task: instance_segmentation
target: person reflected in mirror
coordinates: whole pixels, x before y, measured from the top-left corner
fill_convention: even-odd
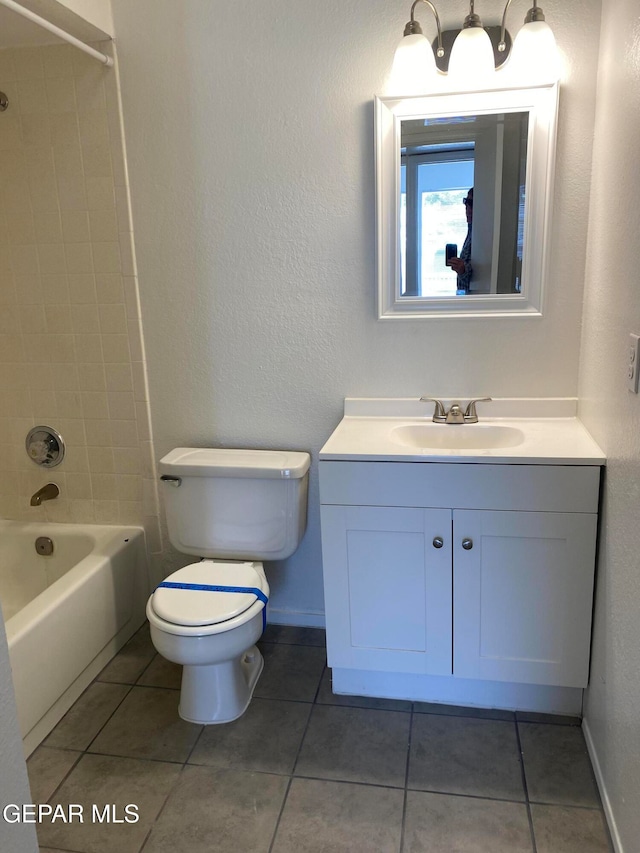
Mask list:
[[[466,197],[462,200],[465,206],[466,218],[468,227],[466,237],[459,256],[451,258],[448,263],[457,275],[457,295],[462,295],[469,292],[469,287],[472,276],[471,251],[473,208],[473,188],[470,188]]]

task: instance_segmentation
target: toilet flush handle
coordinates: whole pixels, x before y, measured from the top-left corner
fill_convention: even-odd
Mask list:
[[[162,475],[160,480],[166,482],[172,486],[177,487],[181,485],[182,479],[183,478],[169,475]]]

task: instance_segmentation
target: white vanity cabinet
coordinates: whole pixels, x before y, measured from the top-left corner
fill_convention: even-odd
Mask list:
[[[343,674],[347,671],[407,674],[405,698],[425,698],[416,676],[446,676],[457,679],[577,688],[587,685],[600,471],[599,465],[542,465],[320,460],[321,515],[328,663]]]
[[[450,674],[452,665],[452,567],[451,514],[449,510],[397,507],[323,505],[321,509],[328,653],[330,665],[338,667],[444,675]]]

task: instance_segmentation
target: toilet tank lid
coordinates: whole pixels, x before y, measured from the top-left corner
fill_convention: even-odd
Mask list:
[[[213,448],[189,448],[181,447],[173,450],[159,461],[160,474],[179,476],[200,476],[294,479],[302,478],[308,471],[310,464],[309,453],[293,451]]]

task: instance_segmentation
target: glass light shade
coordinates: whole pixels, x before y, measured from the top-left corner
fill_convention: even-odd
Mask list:
[[[516,36],[509,61],[509,70],[512,81],[518,85],[529,85],[539,83],[556,82],[560,75],[560,61],[554,35],[548,24],[543,21],[535,21],[526,24],[520,29]]]
[[[416,95],[428,93],[437,75],[435,60],[432,48],[425,36],[421,34],[412,34],[402,38],[397,48],[387,86],[387,95]]]
[[[493,49],[490,39],[486,31],[481,27],[469,27],[461,30],[455,40],[451,51],[448,74],[451,81],[463,85],[468,89],[477,89],[490,82],[495,72],[495,65]]]

